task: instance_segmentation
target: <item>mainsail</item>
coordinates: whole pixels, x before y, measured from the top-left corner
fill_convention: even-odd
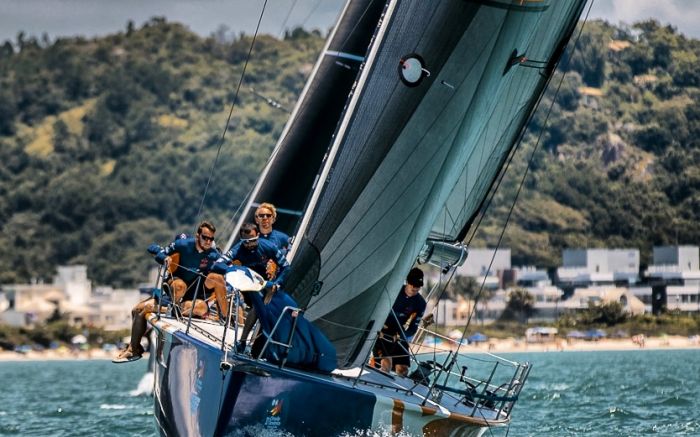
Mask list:
[[[293,223],[298,226],[292,253],[292,269],[287,289],[307,311],[307,318],[314,321],[336,345],[340,366],[354,366],[364,361],[406,274],[428,239],[456,241],[466,232],[530,114],[579,18],[585,0],[486,0],[404,1],[350,1],[304,96],[288,125],[272,163],[261,178],[251,202],[270,200],[284,206],[286,191],[279,186],[295,184],[295,178],[279,178],[274,165],[285,166],[283,159],[304,160],[302,143],[294,158],[284,157],[285,143],[298,134],[310,141],[309,168],[319,166],[314,183],[304,182],[294,202],[303,215]],[[332,43],[345,39],[355,41],[354,54],[362,53],[362,68],[343,80],[349,94],[339,107],[337,97],[332,104],[313,91],[323,79],[323,63],[332,50]],[[360,36],[355,24],[363,26],[364,36]],[[305,207],[298,203],[304,197]]]

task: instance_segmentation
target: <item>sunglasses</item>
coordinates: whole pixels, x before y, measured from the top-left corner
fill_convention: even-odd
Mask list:
[[[253,243],[257,242],[257,241],[259,237],[257,236],[253,237],[247,238],[241,238],[241,242],[245,244]]]
[[[205,241],[213,242],[215,239],[215,237],[213,236],[200,235],[200,238]]]
[[[272,218],[272,214],[257,214],[257,218]]]

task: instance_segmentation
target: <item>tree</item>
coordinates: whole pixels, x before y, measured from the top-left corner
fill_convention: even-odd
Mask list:
[[[589,301],[589,306],[581,315],[581,322],[589,324],[604,324],[608,326],[613,326],[626,320],[627,316],[621,303],[616,301],[597,304]]]
[[[446,289],[447,294],[450,299],[455,300],[460,296],[472,299],[476,298],[480,288],[479,285],[473,277],[467,276],[455,275],[449,283]]]
[[[608,51],[606,45],[610,38],[609,31],[606,27],[605,23],[597,22],[593,22],[590,26],[586,26],[576,46],[576,50],[572,52],[567,51],[565,56],[570,56],[570,59],[564,59],[561,63],[562,67],[569,71],[573,70],[579,73],[584,83],[589,86],[596,87],[601,87],[605,79],[605,57]]]
[[[0,88],[0,135],[13,135],[15,132],[15,120],[17,109],[13,93],[9,90]]]
[[[535,301],[534,298],[527,290],[518,288],[514,290],[510,293],[506,308],[501,316],[501,320],[515,320],[526,324],[530,316],[531,317],[534,312],[534,305]]]

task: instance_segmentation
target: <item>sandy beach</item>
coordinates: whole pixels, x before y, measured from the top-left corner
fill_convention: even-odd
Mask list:
[[[60,348],[55,350],[33,351],[22,353],[11,351],[0,351],[0,361],[34,361],[57,360],[111,360],[116,356],[116,352],[107,352],[97,348],[76,351],[65,348]]]
[[[629,338],[613,339],[602,339],[594,341],[560,339],[556,341],[543,343],[527,343],[521,339],[492,339],[487,342],[461,346],[460,352],[464,353],[475,352],[490,352],[495,354],[504,353],[576,351],[587,352],[621,350],[696,349],[700,349],[700,336],[687,337],[681,336],[660,336],[644,338],[643,346]],[[111,360],[117,352],[107,352],[97,348],[77,351],[66,348],[60,348],[56,350],[32,351],[24,353],[9,351],[0,351],[0,361],[31,361],[54,360]],[[433,352],[434,348],[425,346],[419,351],[422,353]],[[444,346],[438,345],[437,350],[443,350]]]
[[[533,352],[582,351],[587,352],[621,350],[646,350],[669,349],[687,349],[700,348],[700,336],[691,337],[677,336],[660,336],[658,337],[645,337],[642,342],[634,341],[630,338],[610,339],[601,339],[593,341],[565,339],[558,339],[554,341],[538,343],[528,343],[521,339],[510,338],[506,339],[491,339],[486,342],[461,346],[460,352],[490,352],[495,354],[504,353]],[[432,348],[424,346],[422,352],[431,352]]]

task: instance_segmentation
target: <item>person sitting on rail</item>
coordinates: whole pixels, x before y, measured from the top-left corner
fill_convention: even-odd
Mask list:
[[[155,253],[155,260],[171,272],[171,276],[164,285],[171,290],[171,298],[174,304],[180,305],[183,315],[206,316],[209,310],[207,303],[202,299],[195,299],[205,295],[207,289],[211,290],[216,279],[211,279],[210,268],[221,255],[214,245],[216,228],[211,222],[203,221],[199,224],[195,237],[178,238],[162,249],[156,245],[149,246],[149,252]],[[113,361],[117,363],[133,361],[140,359],[144,351],[140,343],[147,328],[147,315],[155,311],[158,303],[154,296],[137,303],[132,310],[132,326],[130,343]],[[225,293],[216,298],[221,311],[225,311]],[[206,282],[202,279],[206,275]]]

